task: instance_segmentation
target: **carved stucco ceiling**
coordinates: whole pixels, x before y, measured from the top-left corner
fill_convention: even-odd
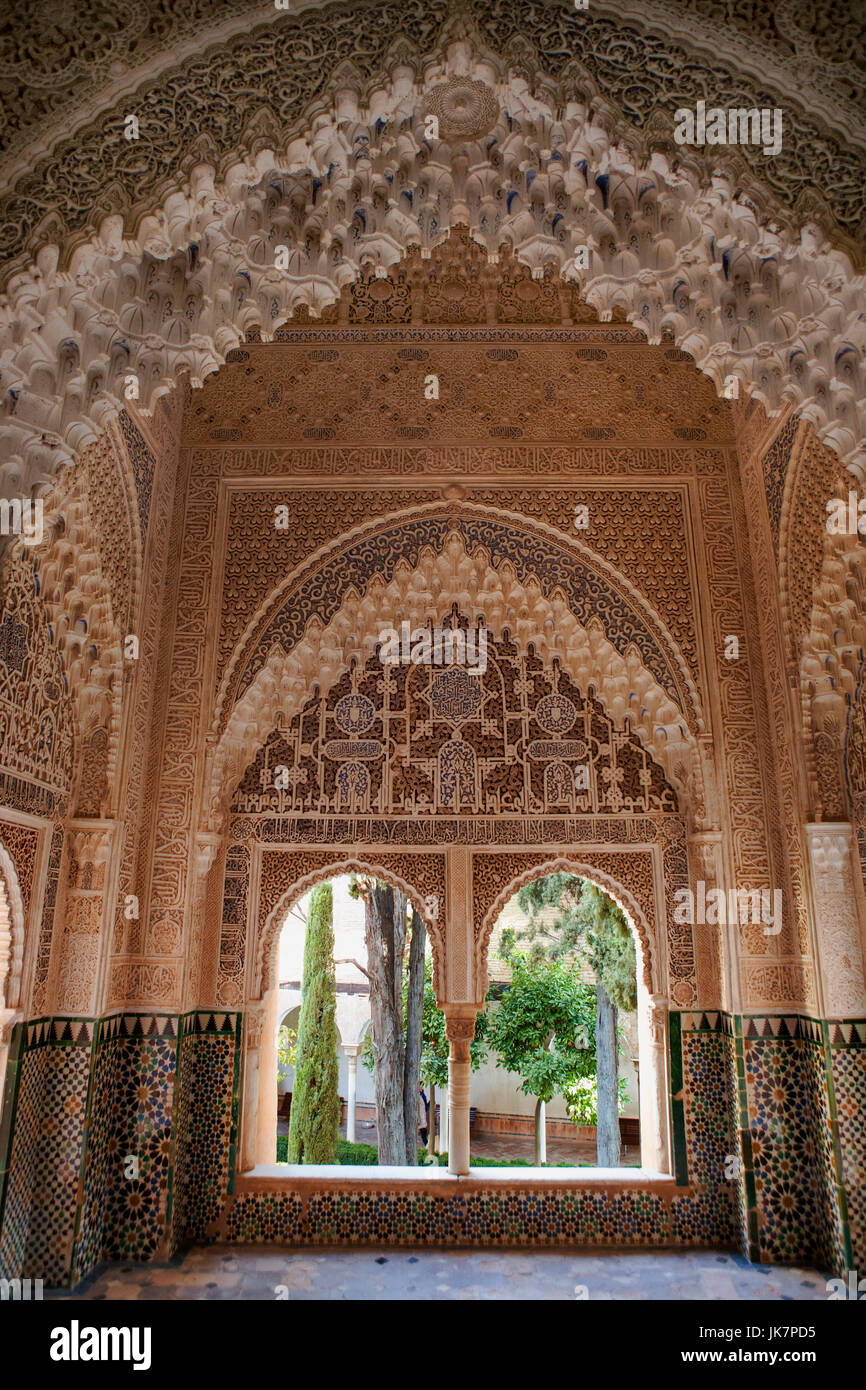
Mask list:
[[[87,113],[110,105],[111,99],[189,54],[198,53],[261,24],[290,19],[261,0],[191,0],[181,6],[167,0],[93,0],[85,8],[63,0],[36,0],[0,26],[0,150],[14,155],[33,142],[48,148],[53,138],[74,129]],[[591,40],[593,19],[615,20],[629,33],[635,28],[677,38],[680,49],[726,58],[733,67],[798,93],[803,104],[822,111],[831,124],[856,123],[864,69],[863,34],[864,15],[861,0],[807,2],[803,0],[654,0],[593,0],[592,13],[568,16]],[[315,0],[290,6],[309,15],[323,6]],[[499,6],[487,6],[502,38],[502,14]]]
[[[95,230],[101,208],[122,210],[130,226],[158,194],[169,170],[205,139],[220,163],[242,148],[250,117],[266,112],[283,131],[301,131],[309,105],[326,98],[340,64],[351,61],[361,82],[376,88],[397,35],[407,43],[416,70],[428,64],[450,32],[469,31],[500,67],[521,74],[537,95],[553,84],[560,103],[588,81],[608,104],[612,120],[634,128],[652,149],[670,147],[674,108],[704,98],[730,106],[784,107],[788,114],[783,155],[771,159],[748,147],[738,149],[738,163],[783,212],[803,197],[848,239],[863,239],[866,139],[862,119],[862,23],[858,23],[858,5],[781,0],[774,5],[737,0],[613,7],[596,1],[583,13],[566,4],[504,0],[450,4],[443,0],[306,7],[290,15],[246,0],[199,0],[176,7],[168,1],[113,0],[86,6],[44,0],[17,13],[0,34],[0,91],[6,119],[0,131],[9,156],[5,178],[15,180],[0,204],[0,261],[17,260],[43,242]],[[146,133],[138,143],[123,139],[124,117],[132,109]]]
[[[509,247],[529,278],[573,282],[599,317],[628,316],[656,343],[670,336],[720,387],[731,372],[772,411],[790,398],[855,472],[864,459],[863,280],[826,234],[858,255],[852,236],[863,223],[864,178],[857,151],[815,116],[799,111],[781,164],[738,150],[712,160],[671,142],[671,109],[715,90],[736,105],[771,104],[778,98],[708,57],[700,68],[678,40],[628,29],[632,21],[507,0],[456,17],[436,0],[422,9],[382,4],[362,13],[337,6],[296,17],[270,13],[268,22],[149,79],[31,168],[7,198],[0,236],[22,261],[39,245],[38,266],[13,277],[0,304],[2,492],[46,488],[57,469],[98,436],[121,405],[128,373],[135,374],[146,409],[184,373],[197,386],[251,333],[267,338],[301,314],[339,319],[350,284],[375,301],[379,276],[396,285],[405,256],[432,256],[453,227],[465,223],[490,263]],[[122,139],[123,119],[131,101],[144,133],[137,143]],[[423,116],[438,105],[444,123],[439,142],[425,139]],[[559,292],[561,321],[574,320],[572,287]],[[811,181],[818,168],[834,174],[826,200]],[[290,249],[288,268],[276,270],[273,252],[282,243]],[[577,266],[580,246],[591,251],[588,269]]]

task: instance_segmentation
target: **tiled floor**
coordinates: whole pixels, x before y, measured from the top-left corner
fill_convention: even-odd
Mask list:
[[[825,1277],[812,1269],[752,1265],[734,1253],[607,1251],[584,1254],[571,1252],[378,1250],[279,1252],[270,1247],[194,1248],[169,1265],[111,1266],[73,1294],[47,1293],[46,1297],[118,1300],[381,1300],[718,1300],[827,1300]]]

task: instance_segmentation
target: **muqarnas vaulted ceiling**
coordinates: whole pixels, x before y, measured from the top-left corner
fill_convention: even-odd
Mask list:
[[[89,69],[85,44],[54,27],[21,118],[33,125],[59,50],[72,45],[63,101],[73,102],[89,72],[94,104],[29,146],[26,162],[9,162],[0,229],[9,294],[0,304],[0,384],[5,394],[2,477],[5,492],[40,490],[121,409],[130,374],[147,409],[184,374],[197,386],[252,332],[266,339],[302,313],[323,318],[358,278],[388,276],[411,249],[431,257],[453,227],[464,225],[493,262],[506,246],[531,276],[572,282],[599,316],[626,315],[655,343],[669,335],[720,387],[732,374],[772,412],[791,398],[854,472],[865,467],[863,279],[854,271],[862,256],[866,138],[858,125],[856,48],[843,24],[837,48],[827,40],[835,11],[779,5],[771,26],[735,4],[714,15],[718,35],[699,12],[652,5],[643,17],[553,4],[442,5],[311,6],[300,15],[257,9],[226,19],[216,7],[191,27],[158,11],[150,35],[108,23]],[[772,160],[753,147],[690,149],[673,143],[673,111],[703,98],[745,107],[782,106],[786,114],[784,153]],[[24,81],[33,33],[19,51],[9,42],[0,63],[10,94]],[[425,117],[440,115],[440,139],[425,137]],[[139,121],[140,139],[123,138],[129,112]],[[288,266],[274,264],[279,246],[288,248]]]
[[[840,229],[854,239],[864,232],[864,148],[862,124],[863,30],[854,6],[788,0],[755,5],[747,0],[612,5],[599,0],[578,14],[572,5],[500,0],[496,3],[399,3],[308,5],[295,15],[249,0],[200,0],[189,6],[128,0],[79,6],[41,1],[15,15],[0,38],[1,145],[19,171],[18,196],[7,197],[4,243],[48,215],[72,232],[105,196],[108,203],[127,198],[127,207],[156,188],[168,161],[183,159],[204,138],[223,159],[238,145],[253,113],[289,130],[297,127],[307,108],[331,94],[341,65],[350,62],[360,80],[371,85],[387,70],[395,36],[402,37],[410,66],[430,66],[444,40],[471,29],[485,51],[536,88],[560,82],[562,96],[593,85],[613,114],[658,141],[664,128],[654,118],[703,97],[745,107],[782,105],[791,111],[785,161],[772,161],[747,148],[740,154],[785,206],[796,204],[798,192],[819,189]],[[147,151],[119,138],[129,109],[151,133]],[[23,157],[28,147],[43,154],[35,163]]]

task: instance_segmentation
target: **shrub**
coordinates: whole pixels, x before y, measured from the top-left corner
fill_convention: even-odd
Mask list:
[[[378,1162],[378,1151],[376,1147],[362,1143],[353,1143],[343,1140],[339,1140],[336,1147],[336,1163],[340,1165],[359,1166],[375,1166]],[[470,1162],[472,1167],[526,1167],[533,1166],[529,1160],[517,1159],[508,1160],[504,1159],[480,1157],[471,1157]],[[288,1162],[287,1155],[288,1136],[284,1135],[277,1135],[277,1162],[283,1163]],[[574,1165],[562,1162],[543,1166],[562,1168],[575,1166],[586,1167],[595,1166],[585,1163]],[[426,1149],[419,1149],[418,1154],[419,1165],[426,1165],[428,1156]],[[447,1166],[448,1154],[437,1154],[436,1159],[438,1166]]]
[[[595,1126],[598,1122],[597,1078],[593,1076],[579,1078],[563,1090],[568,1117],[574,1124],[582,1126]],[[618,1080],[618,1108],[620,1115],[629,1099],[626,1080],[621,1077]]]
[[[336,1147],[336,1162],[341,1165],[359,1166],[375,1166],[378,1162],[378,1151],[376,1147],[363,1143],[354,1143],[344,1140],[339,1140]]]

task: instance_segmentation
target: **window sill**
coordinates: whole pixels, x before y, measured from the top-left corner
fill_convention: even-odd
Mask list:
[[[469,1175],[456,1175],[439,1166],[368,1166],[263,1164],[236,1175],[235,1192],[271,1190],[276,1186],[306,1184],[341,1186],[369,1186],[379,1184],[403,1184],[422,1186],[446,1184],[563,1186],[570,1187],[581,1186],[625,1188],[643,1187],[676,1188],[675,1176],[643,1168],[552,1168],[470,1167]]]

